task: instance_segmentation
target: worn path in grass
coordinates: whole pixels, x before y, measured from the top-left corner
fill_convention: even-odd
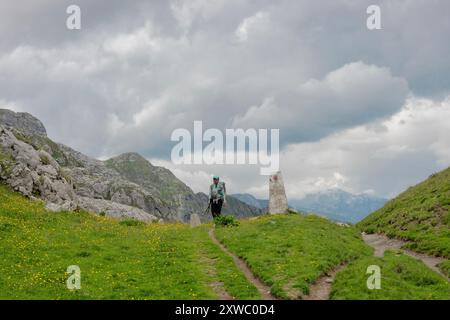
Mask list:
[[[219,300],[232,300],[236,299],[224,288],[224,283],[221,281],[214,281],[209,283],[209,286],[213,289],[217,296],[218,301]],[[203,255],[200,260],[205,266],[205,269],[208,274],[214,277],[217,277],[217,270],[215,266],[215,262],[213,258],[208,257],[207,255]]]
[[[240,258],[231,252],[216,238],[215,234],[214,229],[209,229],[209,235],[211,239],[218,247],[232,258],[236,265],[244,274],[248,281],[252,283],[257,289],[261,295],[262,299],[267,300],[273,300],[277,299],[270,293],[270,288],[254,275],[244,260]]]
[[[228,250],[215,236],[214,229],[210,229],[209,234],[212,241],[222,250],[230,256],[232,257],[237,267],[243,272],[247,279],[249,281],[257,288],[264,300],[272,300],[277,298],[270,294],[270,288],[258,279],[249,268],[245,261]],[[332,284],[337,273],[346,267],[346,263],[345,265],[341,265],[326,273],[320,277],[310,286],[308,295],[303,295],[302,300],[329,300]],[[228,299],[226,296],[224,299]]]
[[[302,300],[329,300],[332,286],[335,277],[337,273],[345,268],[348,264],[344,264],[337,267],[318,278],[309,288],[309,294],[302,296]]]
[[[446,260],[444,258],[432,256],[426,254],[420,253],[405,249],[401,249],[407,244],[407,242],[399,239],[393,238],[388,238],[387,236],[380,234],[367,234],[363,233],[362,235],[365,242],[369,245],[374,248],[374,256],[379,257],[383,257],[385,251],[390,249],[399,250],[412,257],[416,259],[420,260],[429,268],[442,276],[448,280],[446,281],[450,281],[450,279],[445,275],[442,272],[437,266],[437,265]]]
[[[214,229],[210,229],[209,233],[211,240],[233,259],[236,265],[245,275],[248,281],[249,281],[257,288],[264,300],[272,300],[277,298],[270,294],[270,288],[258,279],[249,268],[245,261],[232,253],[215,237]],[[303,300],[328,300],[330,296],[331,288],[333,282],[336,274],[347,265],[341,265],[326,273],[319,278],[310,286],[308,295],[301,296]]]

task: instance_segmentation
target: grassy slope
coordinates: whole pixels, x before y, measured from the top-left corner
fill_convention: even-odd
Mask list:
[[[389,252],[382,258],[372,257],[372,249],[363,243],[356,228],[341,227],[317,216],[290,215],[262,216],[255,220],[243,220],[238,228],[217,228],[216,234],[229,248],[248,262],[255,274],[272,287],[272,292],[279,297],[288,298],[295,298],[300,292],[307,293],[309,284],[325,272],[345,261],[351,263],[338,273],[332,288],[331,299],[450,299],[450,285],[445,279],[431,271],[421,262],[404,255],[395,255]],[[382,290],[368,290],[366,285],[367,277],[366,270],[369,265],[379,265],[381,269]]]
[[[227,292],[240,299],[252,299],[259,298],[257,291],[236,268],[232,260],[210,241],[207,234],[208,224],[194,229],[179,224],[161,225],[147,225],[125,221],[121,222],[83,212],[75,213],[51,213],[46,211],[41,202],[31,202],[0,184],[0,295],[0,299],[212,299],[219,298],[210,284],[222,281]],[[355,261],[339,273],[333,286],[332,299],[352,298],[368,299],[443,298],[448,297],[449,289],[444,279],[435,276],[422,264],[407,257],[389,255],[383,259],[371,257],[372,250],[363,243],[354,228],[340,227],[324,219],[312,216],[280,215],[242,221],[238,228],[217,228],[217,235],[233,251],[247,260],[256,274],[269,284],[276,295],[286,297],[308,291],[308,285],[322,273],[343,261]],[[382,268],[382,290],[368,293],[364,286],[367,278],[365,271],[368,264],[379,264]],[[68,276],[65,272],[69,265],[80,265],[82,290],[71,292],[64,285]]]
[[[415,250],[445,257],[450,258],[450,168],[435,174],[423,182],[407,190],[394,199],[390,201],[382,208],[369,216],[358,224],[361,229],[369,233],[384,233],[391,237],[397,237],[410,240],[409,248]]]
[[[354,299],[358,300],[389,299],[437,299],[450,300],[450,284],[440,276],[427,268],[420,262],[408,256],[388,251],[383,258],[371,257],[365,257],[352,263],[342,271],[338,273],[333,284],[331,295],[331,299]],[[365,273],[369,265],[378,265],[381,270],[381,290],[368,290],[366,282],[369,275]]]
[[[365,245],[355,229],[342,227],[316,216],[306,216],[294,214],[288,215],[267,216],[254,220],[242,221],[239,227],[231,228],[217,228],[217,237],[234,252],[245,259],[255,274],[272,287],[272,293],[283,298],[296,298],[302,293],[308,293],[309,284],[311,283],[323,273],[344,262],[352,260],[358,257],[371,254],[372,250]]]
[[[179,224],[161,225],[128,224],[83,212],[77,213],[51,213],[46,211],[41,203],[29,201],[0,184],[0,289],[0,299],[7,299],[157,299],[213,299],[218,297],[210,285],[213,282],[222,281],[228,292],[237,297],[250,299],[259,297],[256,288],[247,282],[244,276],[235,266],[230,258],[209,242],[207,232],[201,228],[193,229]],[[68,276],[65,272],[69,265],[78,265],[81,269],[81,290],[70,292],[64,284]]]

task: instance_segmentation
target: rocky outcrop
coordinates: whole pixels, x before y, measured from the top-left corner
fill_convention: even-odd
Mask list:
[[[139,208],[149,213],[165,220],[177,220],[176,214],[173,214],[173,208],[159,197],[158,192],[143,187],[133,182],[128,180],[113,168],[109,167],[106,162],[90,158],[64,145],[59,145],[63,158],[68,160],[72,163],[76,163],[76,166],[71,166],[65,167],[67,172],[72,178],[76,193],[81,197],[106,200],[125,205]]]
[[[196,196],[192,190],[181,181],[169,170],[162,167],[154,166],[147,160],[137,153],[125,153],[105,161],[106,165],[120,175],[121,178],[137,185],[148,192],[155,198],[159,199],[164,203],[171,208],[166,219],[188,222],[189,215],[200,211],[204,205],[204,202]]]
[[[134,207],[125,205],[111,201],[99,199],[95,199],[84,197],[79,197],[79,206],[88,211],[100,213],[115,218],[131,218],[142,221],[147,222],[154,222],[159,220],[158,218],[151,214],[141,209]]]
[[[0,123],[5,127],[10,129],[13,128],[17,129],[28,135],[34,135],[45,136],[47,135],[46,130],[42,122],[30,114],[22,112],[16,112],[6,109],[0,109]]]
[[[204,210],[208,204],[208,197],[204,194],[196,194],[170,171],[162,167],[155,166],[137,153],[126,153],[105,161],[91,158],[67,146],[54,142],[46,136],[46,132],[41,122],[29,114],[0,109],[0,123],[3,127],[2,132],[2,149],[0,153],[1,166],[0,177],[15,189],[27,196],[40,198],[46,201],[48,209],[55,211],[79,208],[116,217],[128,217],[146,221],[161,219],[165,221],[176,221],[189,222],[191,214],[200,214],[201,220],[210,220],[212,215]],[[229,212],[241,216],[251,216],[259,214],[260,210],[228,196],[228,207],[224,208],[225,213]]]
[[[45,150],[36,150],[30,145],[16,138],[12,131],[11,131],[0,125],[0,178],[5,181],[15,190],[29,197],[38,197],[52,204],[54,208],[58,207],[61,210],[74,210],[77,206],[77,198],[74,192],[72,184],[65,178],[63,171],[57,162]]]

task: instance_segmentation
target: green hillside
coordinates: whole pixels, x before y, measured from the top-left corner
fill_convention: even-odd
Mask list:
[[[414,250],[448,258],[450,258],[450,167],[445,170],[434,174],[426,180],[415,186],[411,187],[394,199],[390,201],[382,208],[370,215],[358,224],[361,229],[368,233],[383,233],[390,237],[396,237],[411,241],[407,246]],[[444,269],[450,266],[446,263]]]

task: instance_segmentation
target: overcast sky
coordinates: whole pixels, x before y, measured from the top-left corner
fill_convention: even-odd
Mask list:
[[[202,120],[204,128],[280,128],[281,166],[289,198],[300,197],[306,193],[338,187],[355,193],[367,192],[378,196],[391,197],[435,172],[450,166],[450,2],[446,0],[417,0],[375,1],[355,0],[291,1],[195,0],[184,1],[60,0],[0,1],[0,107],[32,113],[44,123],[50,137],[91,156],[102,159],[130,151],[139,152],[156,164],[166,166],[196,191],[206,191],[212,174],[217,174],[226,180],[230,193],[247,192],[267,198],[267,177],[259,175],[259,166],[174,165],[169,157],[174,143],[169,140],[175,128],[193,129],[193,120]],[[381,6],[381,30],[366,29],[367,8],[371,3]],[[68,30],[66,9],[71,3],[81,7],[81,30]]]

